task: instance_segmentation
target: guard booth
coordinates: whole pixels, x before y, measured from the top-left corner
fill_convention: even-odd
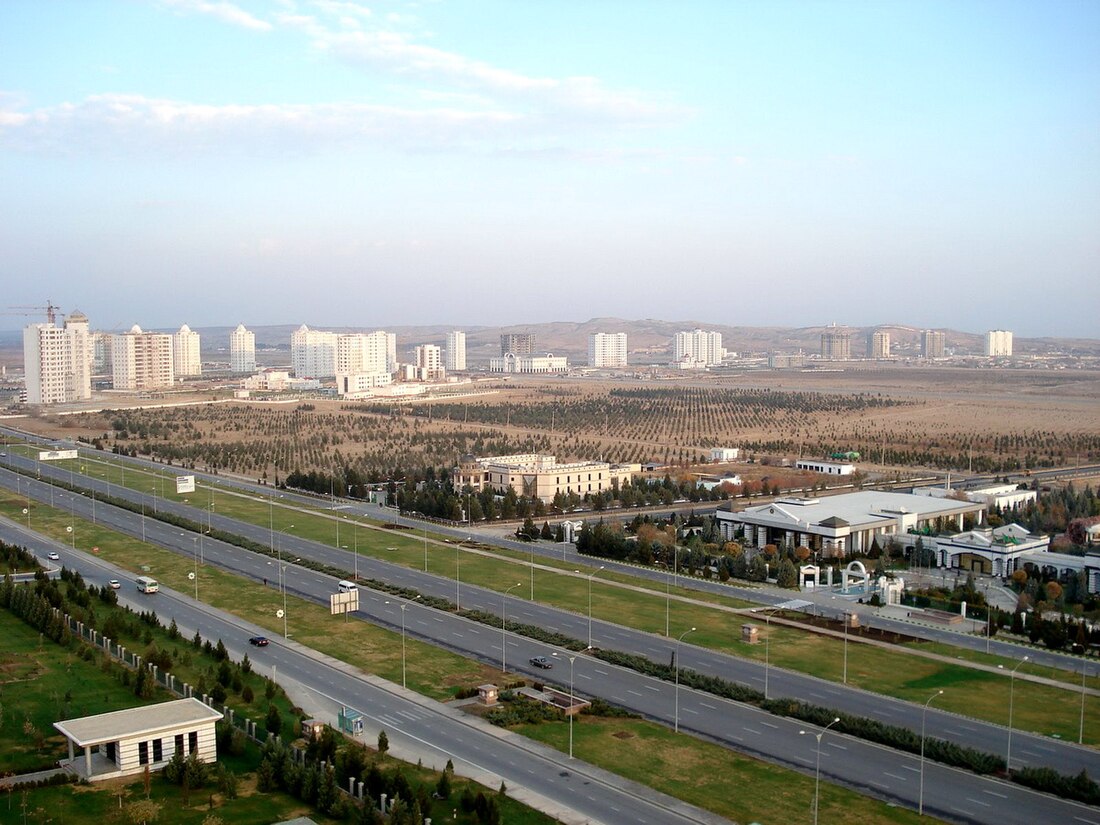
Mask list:
[[[347,708],[341,708],[338,717],[338,723],[339,729],[343,732],[353,736],[362,736],[364,729],[363,713]]]

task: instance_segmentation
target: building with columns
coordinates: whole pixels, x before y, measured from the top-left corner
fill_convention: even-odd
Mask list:
[[[557,494],[576,494],[582,497],[589,494],[597,494],[628,482],[641,468],[636,464],[616,464],[589,461],[559,464],[553,455],[519,454],[515,455],[480,458],[473,455],[461,455],[459,465],[452,470],[452,485],[457,494],[470,487],[475,493],[487,488],[503,495],[511,488],[517,494],[552,502]]]
[[[222,718],[222,714],[194,698],[176,700],[57,722],[53,726],[66,738],[68,745],[68,760],[63,760],[61,765],[89,782],[139,774],[147,770],[161,770],[177,751],[188,757],[194,753],[199,761],[212,764],[217,758],[215,723]]]
[[[743,532],[743,544],[747,550],[773,544],[779,546],[805,546],[827,558],[867,552],[876,539],[903,536],[912,531],[934,528],[962,531],[965,517],[972,516],[981,522],[985,504],[951,499],[938,499],[905,493],[869,491],[861,491],[822,498],[781,498],[771,503],[732,513],[730,503],[719,508],[716,514],[723,539],[731,540]]]

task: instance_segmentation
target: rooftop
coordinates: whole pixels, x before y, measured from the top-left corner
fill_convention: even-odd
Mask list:
[[[857,527],[887,520],[896,521],[899,516],[910,515],[922,520],[944,516],[950,516],[979,511],[982,505],[967,501],[934,498],[906,493],[871,491],[861,491],[839,495],[810,499],[792,498],[781,498],[772,503],[748,508],[740,515],[766,519],[773,515],[776,521],[796,522],[804,525],[839,526],[844,523]]]
[[[53,723],[55,727],[77,746],[88,746],[144,734],[149,734],[194,724],[218,721],[223,715],[194,698],[187,698],[84,717]]]

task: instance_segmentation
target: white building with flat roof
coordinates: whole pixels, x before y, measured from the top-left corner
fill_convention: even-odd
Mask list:
[[[589,335],[588,344],[588,366],[599,368],[619,368],[627,366],[627,333],[606,333],[600,332]]]
[[[173,336],[173,367],[176,378],[201,376],[200,334],[191,330],[185,323]]]
[[[991,330],[986,333],[985,340],[985,355],[989,357],[1008,357],[1013,355],[1013,332],[1005,330]]]
[[[850,463],[842,463],[809,459],[798,459],[796,462],[796,469],[805,470],[825,475],[843,476],[852,475],[855,471],[855,466]]]
[[[144,391],[171,387],[175,380],[173,356],[173,336],[169,334],[145,332],[138,325],[134,325],[129,332],[114,335],[112,341],[112,372],[114,389]]]
[[[243,324],[239,324],[230,335],[230,370],[235,373],[250,373],[256,371],[255,334],[245,328]]]
[[[446,372],[443,366],[442,350],[439,346],[430,344],[416,346],[414,351],[415,369],[416,380],[425,381],[440,381],[445,378]]]
[[[745,548],[761,548],[769,544],[780,546],[806,546],[825,557],[843,557],[850,554],[867,552],[878,537],[889,537],[932,526],[962,530],[964,517],[969,515],[981,520],[984,510],[983,504],[893,492],[861,491],[822,498],[784,498],[738,512],[731,511],[732,504],[719,508],[716,514],[722,536],[729,541],[743,531]]]
[[[638,464],[611,464],[607,462],[579,462],[558,464],[554,455],[518,454],[483,458],[465,454],[451,474],[454,490],[459,493],[468,487],[477,492],[487,488],[504,495],[511,488],[518,494],[551,502],[557,494],[575,494],[582,496],[600,493],[630,480],[634,474],[641,471]]]
[[[503,356],[490,358],[490,372],[536,374],[561,373],[568,371],[567,357],[552,356],[549,352],[546,356],[519,355],[509,352]]]
[[[24,328],[23,343],[25,386],[28,404],[41,405],[81,401],[91,399],[92,341],[88,328],[88,318],[78,310],[69,315],[60,328],[53,323],[30,325]]]
[[[56,722],[53,726],[66,738],[68,745],[68,759],[62,765],[90,782],[143,773],[145,769],[156,770],[163,768],[176,752],[188,757],[194,754],[203,763],[214,763],[217,759],[215,724],[222,719],[222,713],[211,708],[193,697]]]
[[[1002,577],[1009,575],[1024,564],[1029,554],[1048,551],[1050,536],[1034,535],[1018,524],[1009,524],[996,528],[980,528],[945,536],[936,537],[934,541],[938,566],[959,569],[971,572]]]
[[[692,331],[683,331],[675,334],[673,340],[673,364],[686,368],[703,368],[720,364],[725,356],[725,350],[722,345],[722,335],[718,332],[696,329]]]
[[[466,351],[466,336],[464,332],[455,330],[447,334],[445,349],[444,367],[448,372],[463,371],[467,370]]]

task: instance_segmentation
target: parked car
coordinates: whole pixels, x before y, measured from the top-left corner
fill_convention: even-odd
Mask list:
[[[249,639],[250,644],[257,646],[267,646],[269,642],[268,638],[264,636],[254,636]]]
[[[111,579],[108,583],[109,588],[117,590],[121,588],[121,584],[119,580]]]
[[[552,669],[552,663],[544,656],[530,657],[530,664],[538,668],[547,669]]]
[[[60,561],[60,555],[56,552],[52,551],[47,554],[47,558],[52,561]]]

